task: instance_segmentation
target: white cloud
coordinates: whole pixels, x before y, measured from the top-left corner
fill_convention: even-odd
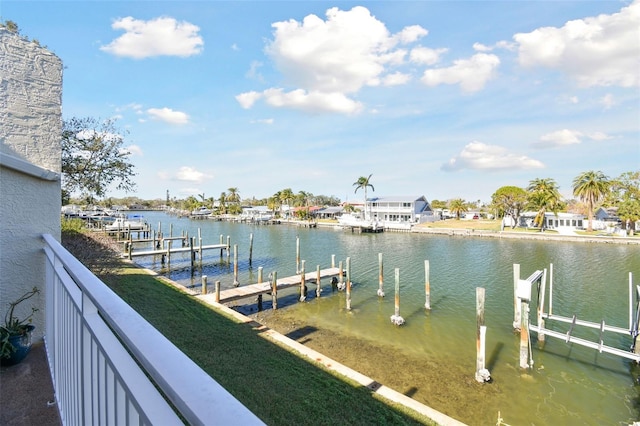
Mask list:
[[[328,93],[316,91],[310,92],[300,89],[284,93],[283,89],[269,89],[264,92],[265,101],[270,105],[274,107],[286,107],[300,109],[309,112],[338,112],[348,114],[352,114],[360,112],[363,107],[361,103],[354,101],[343,94],[338,92]]]
[[[600,141],[612,139],[612,137],[603,132],[595,132],[587,134],[576,130],[563,129],[546,134],[541,136],[539,141],[533,144],[532,145],[536,148],[542,149],[555,148],[580,144],[585,138],[596,141]]]
[[[580,131],[565,129],[555,131],[541,136],[538,142],[531,144],[535,147],[540,149],[561,147],[562,146],[572,145],[581,143],[581,138],[583,135]]]
[[[151,108],[147,110],[148,115],[153,119],[163,121],[170,124],[187,124],[189,121],[189,117],[186,113],[178,111],[173,110],[165,107],[160,109],[156,108]]]
[[[510,50],[514,50],[518,47],[514,42],[500,41],[491,46],[488,46],[477,42],[473,44],[473,49],[479,52],[489,52],[499,48],[500,49]]]
[[[135,145],[130,145],[128,146],[123,148],[122,151],[128,153],[129,153],[134,156],[143,156],[143,152],[141,148],[139,146]]]
[[[263,81],[263,77],[262,76],[259,72],[258,70],[263,66],[263,63],[258,61],[252,61],[250,65],[250,69],[246,72],[246,77],[251,79],[255,79],[259,81]]]
[[[395,73],[384,76],[381,83],[385,86],[393,86],[406,84],[407,82],[411,80],[411,75],[399,72],[395,72]]]
[[[146,21],[135,19],[131,16],[115,20],[111,27],[115,30],[122,30],[126,32],[105,46],[101,46],[100,49],[114,55],[139,59],[157,56],[173,56],[186,57],[198,54],[202,51],[203,39],[198,35],[199,27],[187,22],[179,22],[169,17],[162,17]]]
[[[449,50],[445,48],[434,49],[420,46],[419,47],[413,48],[410,53],[410,61],[414,63],[428,65],[434,65],[440,61],[440,56]]]
[[[237,95],[235,98],[241,106],[242,108],[247,109],[251,108],[257,100],[259,100],[263,96],[260,92],[252,91],[251,92],[247,92]]]
[[[243,108],[251,108],[262,96],[269,106],[300,109],[313,112],[319,111],[352,114],[362,110],[362,105],[350,96],[365,86],[376,86],[384,84],[405,84],[410,78],[390,68],[404,64],[408,51],[397,46],[412,43],[429,33],[419,25],[407,26],[396,34],[391,34],[383,23],[375,18],[366,7],[358,6],[344,12],[336,7],[326,10],[326,21],[315,15],[308,15],[300,22],[292,19],[273,23],[273,38],[264,49],[284,78],[284,87],[267,89],[263,93],[249,92],[239,94],[236,98]]]
[[[183,166],[177,171],[175,175],[175,179],[182,181],[201,183],[203,181],[212,177],[191,167]]]
[[[445,171],[454,171],[466,169],[490,171],[513,170],[535,169],[544,168],[543,163],[539,161],[526,156],[509,152],[506,148],[494,145],[488,145],[478,141],[474,141],[466,145],[462,151],[456,156],[452,158],[440,168]]]
[[[600,102],[603,106],[605,110],[607,110],[613,107],[616,103],[612,94],[606,94],[600,101]]]
[[[413,26],[408,26],[401,30],[395,37],[400,43],[405,44],[411,43],[416,41],[425,36],[428,35],[428,31],[420,26],[418,25],[411,25]]]
[[[637,31],[640,26],[640,1],[636,1],[626,7],[622,8],[620,12],[609,15],[602,14],[597,16],[567,22],[563,27],[541,27],[529,33],[520,33],[513,36],[519,47],[519,63],[526,67],[540,66],[559,69],[577,81],[579,85],[584,87],[597,86],[608,86],[635,87],[640,86],[640,79],[638,53],[640,49],[640,38]]]
[[[427,86],[435,86],[441,84],[460,84],[461,89],[466,92],[475,92],[481,90],[490,79],[495,76],[495,71],[500,63],[499,57],[492,54],[478,53],[467,59],[462,59],[454,61],[454,65],[450,67],[425,70],[422,80]]]
[[[274,123],[274,119],[270,118],[272,119],[260,119],[252,121],[252,123],[254,123],[265,124],[270,125]]]

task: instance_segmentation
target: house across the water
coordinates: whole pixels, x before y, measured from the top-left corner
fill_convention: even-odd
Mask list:
[[[408,229],[417,224],[438,220],[425,196],[381,196],[367,199],[363,213],[364,217],[381,223],[385,229]]]

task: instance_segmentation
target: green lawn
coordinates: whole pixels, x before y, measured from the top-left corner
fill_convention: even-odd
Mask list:
[[[338,424],[361,425],[404,425],[435,424],[429,420],[402,406],[392,404],[363,386],[336,375],[319,364],[311,362],[261,336],[261,331],[253,324],[239,323],[165,282],[125,262],[115,270],[111,259],[109,273],[102,274],[102,278],[108,286],[248,408],[269,425],[334,425]],[[82,244],[64,244],[76,249],[88,243],[85,238]],[[70,237],[63,235],[63,242]]]

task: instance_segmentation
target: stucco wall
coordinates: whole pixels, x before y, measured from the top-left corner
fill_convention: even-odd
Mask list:
[[[0,152],[54,172],[61,172],[61,152],[60,137],[62,129],[61,105],[62,85],[62,63],[59,58],[40,46],[0,27]],[[60,180],[47,180],[7,167],[6,160],[0,167],[0,320],[4,320],[7,304],[35,285],[43,290],[34,301],[40,309],[33,318],[36,326],[35,338],[41,338],[44,331],[44,268],[45,262],[41,234],[48,233],[60,240]],[[29,306],[25,306],[25,311],[30,311]]]

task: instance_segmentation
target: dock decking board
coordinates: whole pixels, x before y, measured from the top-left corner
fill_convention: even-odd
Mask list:
[[[202,248],[202,250],[223,249],[227,249],[227,244],[217,244],[215,245],[208,245],[190,247],[184,247],[172,248],[170,251],[171,254],[177,253],[194,252],[199,253]],[[131,256],[134,257],[154,255],[166,255],[168,251],[167,249],[157,249],[159,250],[137,251],[131,252]]]
[[[264,283],[246,285],[220,291],[220,299],[219,303],[225,303],[247,298],[254,297],[271,292],[271,288],[268,282],[262,282]],[[288,288],[300,286],[301,280],[301,274],[277,279],[277,289],[282,290]],[[321,280],[326,278],[339,277],[340,272],[339,268],[335,267],[321,270],[320,275]],[[305,283],[315,282],[317,277],[316,270],[305,273]],[[216,296],[215,292],[202,295],[198,295],[197,297],[211,302],[215,301]]]

